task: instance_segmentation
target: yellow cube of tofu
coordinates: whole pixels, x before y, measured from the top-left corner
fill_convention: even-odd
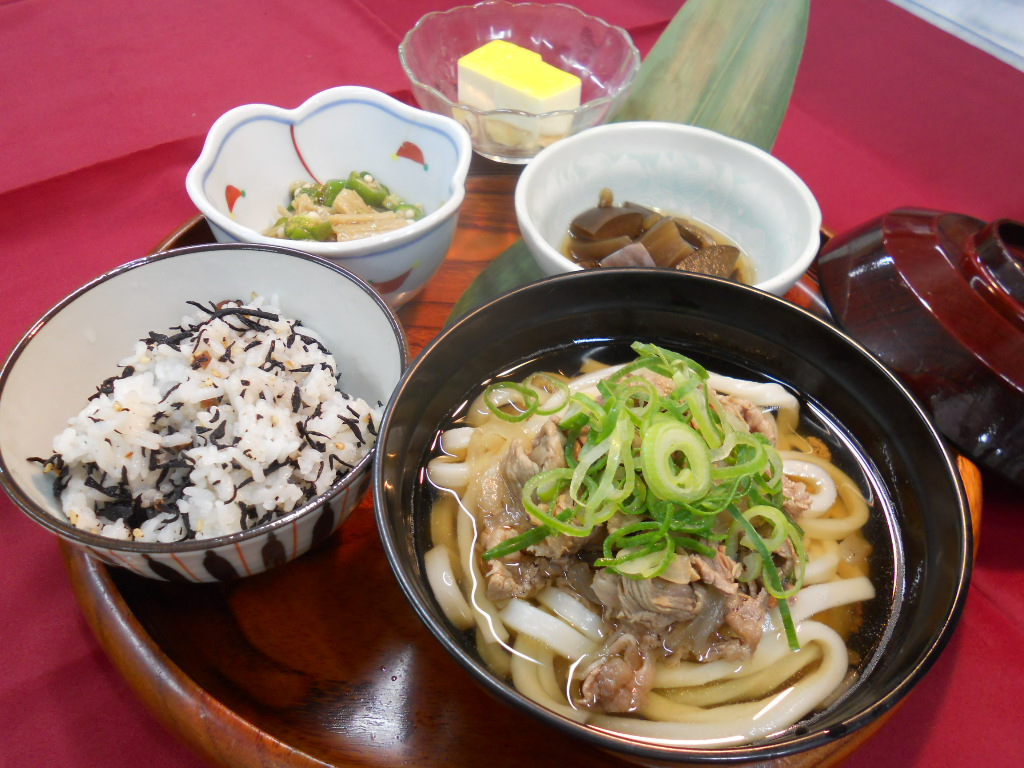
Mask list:
[[[497,109],[512,109],[533,114],[540,114],[560,110],[572,110],[580,106],[581,82],[579,78],[545,62],[539,54],[503,40],[493,40],[458,60],[458,98],[460,103],[486,111]],[[535,138],[540,135],[567,135],[571,126],[571,116],[546,117],[543,121],[511,115],[499,119],[511,126],[510,137],[520,130]]]
[[[458,59],[458,102],[486,111],[496,109],[497,84],[509,72],[529,61],[542,61],[541,55],[501,39],[495,39]]]

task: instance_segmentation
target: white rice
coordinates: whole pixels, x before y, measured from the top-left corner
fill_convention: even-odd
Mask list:
[[[258,314],[212,316],[213,304],[183,318],[181,326],[137,343],[132,354],[119,362],[123,372],[103,383],[87,405],[54,440],[47,469],[57,472],[55,487],[65,515],[76,527],[117,539],[162,542],[227,535],[279,517],[330,488],[369,452],[376,437],[380,410],[340,391],[335,361],[314,332],[281,315],[274,302],[255,297],[243,307]],[[232,300],[217,307],[236,308],[244,305]]]

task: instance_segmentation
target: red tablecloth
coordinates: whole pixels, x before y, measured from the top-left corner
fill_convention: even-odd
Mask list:
[[[446,0],[360,0],[253,4],[235,0],[132,2],[125,0],[0,0],[0,254],[2,258],[0,355],[5,356],[38,316],[68,293],[109,268],[141,256],[195,213],[182,182],[214,118],[234,105],[257,101],[292,107],[323,88],[345,83],[363,84],[410,99],[395,51],[406,30],[426,11],[461,3]],[[917,205],[993,218],[1024,219],[1024,149],[1019,132],[1024,111],[1024,74],[881,0],[813,3],[809,35],[791,106],[774,152],[808,182],[821,204],[826,226],[840,232],[895,206]],[[55,541],[2,498],[0,513],[0,766],[199,766],[197,758],[151,717],[111,666],[78,611]],[[1024,715],[1017,705],[1024,687],[1024,574],[1016,543],[1024,533],[1024,507],[1020,489],[987,475],[982,544],[967,606],[957,634],[937,664],[883,730],[848,762],[850,766],[1017,765],[1024,750]],[[678,6],[677,0],[578,0],[576,5],[629,29],[644,53]]]

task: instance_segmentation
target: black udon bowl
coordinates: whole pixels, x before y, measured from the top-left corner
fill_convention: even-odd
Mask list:
[[[382,425],[374,477],[376,515],[386,553],[405,594],[429,629],[465,669],[494,696],[585,742],[641,764],[738,763],[769,760],[825,747],[888,713],[923,676],[945,646],[960,616],[970,577],[972,540],[969,509],[953,456],[909,391],[861,346],[824,321],[786,301],[737,283],[670,271],[637,269],[588,271],[553,277],[511,292],[469,314],[432,342],[405,373],[390,403]],[[524,361],[575,345],[636,339],[658,343],[680,350],[725,373],[770,377],[799,393],[803,405],[841,426],[871,479],[877,508],[887,512],[881,528],[894,556],[877,577],[882,612],[878,623],[886,652],[876,652],[862,681],[829,709],[778,736],[740,747],[701,749],[656,745],[628,736],[611,735],[574,723],[537,705],[492,673],[478,657],[471,638],[448,623],[429,589],[421,559],[428,542],[427,511],[420,488],[422,459],[433,445],[438,428],[480,383]]]

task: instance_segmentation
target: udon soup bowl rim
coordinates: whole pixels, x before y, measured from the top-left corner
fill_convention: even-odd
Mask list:
[[[384,414],[378,439],[382,454],[373,471],[375,513],[385,552],[404,594],[428,629],[480,685],[501,701],[528,712],[546,724],[597,747],[639,762],[654,761],[658,764],[699,763],[735,764],[783,757],[823,747],[877,720],[898,704],[931,667],[948,642],[962,614],[971,575],[972,527],[967,498],[952,451],[932,424],[914,395],[861,345],[839,329],[809,311],[762,290],[719,278],[674,272],[667,276],[664,270],[627,268],[565,273],[543,279],[510,292],[462,316],[424,348],[403,375]],[[701,287],[717,286],[716,290],[734,294],[736,300],[762,302],[834,338],[843,350],[883,379],[894,395],[904,400],[907,412],[932,439],[929,447],[955,489],[956,520],[960,539],[948,547],[957,559],[956,584],[940,623],[928,630],[919,653],[905,664],[870,703],[844,715],[840,724],[825,728],[818,724],[802,733],[799,725],[789,728],[783,736],[736,746],[704,749],[661,744],[576,723],[550,711],[521,694],[512,684],[492,673],[458,641],[459,631],[450,625],[435,605],[430,587],[403,566],[403,550],[422,568],[422,549],[407,537],[425,524],[414,522],[410,495],[392,487],[407,476],[400,468],[389,474],[389,465],[401,463],[408,447],[404,436],[393,437],[396,431],[404,431],[408,426],[396,422],[392,415],[413,392],[437,349],[466,342],[466,335],[503,304],[582,280],[626,278],[641,272],[654,276],[650,279],[679,281],[679,288],[692,287],[694,296],[701,295]],[[887,620],[886,633],[899,626],[912,626],[914,619],[905,608],[895,620]],[[623,341],[622,334],[602,335],[588,328],[584,342]],[[402,510],[393,530],[388,513],[388,493],[393,494]],[[536,354],[565,349],[537,346]],[[523,363],[523,358],[507,361],[509,367]],[[572,331],[566,331],[566,345],[573,342]],[[679,336],[681,342],[694,339],[691,334]],[[390,445],[392,441],[400,442],[401,453]],[[769,377],[770,370],[754,368]],[[577,285],[577,294],[586,287]],[[490,375],[501,374],[497,367]]]
[[[323,505],[366,476],[375,459],[377,446],[376,441],[365,456],[342,478],[327,490],[281,517],[246,530],[214,537],[167,542],[143,542],[122,540],[83,530],[37,507],[28,495],[10,476],[4,457],[0,454],[0,483],[11,500],[34,521],[50,531],[81,546],[132,553],[165,554],[201,551],[239,543],[284,528]],[[120,265],[92,279],[61,300],[41,316],[16,344],[0,371],[0,396],[4,390],[11,371],[24,351],[41,329],[66,307],[101,284],[150,264],[184,255],[214,251],[264,251],[315,263],[347,279],[373,301],[387,319],[399,348],[401,371],[407,370],[409,359],[408,343],[399,320],[378,293],[366,282],[350,271],[322,257],[285,246],[266,244],[238,243],[217,243],[181,247],[145,256]]]

